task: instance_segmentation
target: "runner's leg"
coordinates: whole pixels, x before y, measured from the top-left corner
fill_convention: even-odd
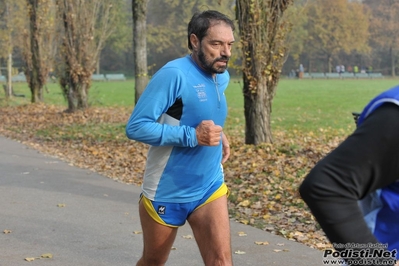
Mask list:
[[[141,258],[137,263],[136,266],[160,266],[165,265],[177,233],[178,228],[175,228],[162,225],[158,223],[149,215],[144,206],[142,201],[140,201],[139,208],[140,219],[143,233],[143,241],[144,245],[143,250],[143,254]]]
[[[192,229],[202,257],[206,266],[229,266],[233,265],[232,260],[231,248],[230,227],[227,203],[227,196],[224,195],[204,205],[197,209],[189,216],[188,221]]]

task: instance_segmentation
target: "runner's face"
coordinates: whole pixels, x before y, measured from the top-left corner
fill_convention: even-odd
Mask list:
[[[207,34],[197,46],[198,51],[196,56],[198,65],[209,73],[214,74],[222,73],[226,70],[229,60],[231,56],[231,49],[234,42],[234,36],[231,27],[223,22],[214,25],[209,28]]]

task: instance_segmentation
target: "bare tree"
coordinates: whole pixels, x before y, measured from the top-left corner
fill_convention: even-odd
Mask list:
[[[148,0],[132,0],[133,29],[133,42],[135,74],[135,103],[136,103],[144,90],[148,82],[147,55],[147,46],[146,37],[147,33],[146,28],[147,8]]]
[[[55,16],[53,0],[27,0],[29,23],[29,29],[24,32],[26,43],[24,47],[23,56],[26,64],[25,73],[31,92],[31,102],[33,103],[43,101],[43,88],[47,81],[48,75],[52,65],[52,59],[55,53],[55,43],[54,39],[55,33],[54,20]]]
[[[257,144],[265,142],[272,142],[271,119],[272,103],[280,76],[282,66],[286,58],[286,47],[285,43],[286,35],[289,31],[290,25],[283,17],[284,12],[294,0],[255,0],[251,1],[243,0],[237,0],[237,15],[240,32],[243,58],[243,78],[244,110],[246,123],[245,136],[245,140],[246,144]]]
[[[59,81],[64,95],[68,102],[68,111],[73,112],[78,109],[84,109],[88,107],[88,92],[91,85],[91,76],[95,70],[100,51],[103,47],[105,41],[110,35],[114,29],[113,22],[117,13],[113,6],[114,1],[110,0],[56,0],[59,14],[62,19],[61,33],[60,60],[56,70],[59,77]]]
[[[24,27],[25,17],[24,0],[4,0],[0,2],[0,58],[3,58],[7,60],[7,85],[3,85],[5,86],[6,97],[12,97],[12,86],[11,82],[12,70],[12,55],[13,49],[23,45],[21,45],[21,35],[20,33]]]

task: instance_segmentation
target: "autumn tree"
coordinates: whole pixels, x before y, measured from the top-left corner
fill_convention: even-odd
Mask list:
[[[147,29],[147,37],[148,47],[151,52],[148,57],[149,67],[153,67],[151,63],[159,62],[155,69],[160,67],[168,61],[184,55],[189,52],[187,45],[187,27],[188,23],[195,12],[202,11],[206,9],[212,9],[217,10],[234,19],[234,1],[230,0],[223,0],[219,1],[209,0],[166,0],[162,1],[154,0],[149,0],[148,10]]]
[[[308,35],[308,40],[306,44],[308,51],[314,54],[320,54],[325,58],[328,71],[331,72],[333,58],[340,52],[350,53],[351,51],[364,52],[368,52],[369,24],[369,15],[363,4],[358,2],[350,2],[347,0],[312,0],[307,7],[308,25],[307,23]]]
[[[31,102],[33,103],[43,101],[43,88],[46,84],[49,72],[52,65],[55,52],[55,27],[54,23],[55,17],[55,8],[54,1],[50,0],[27,0],[29,24],[28,30],[23,31],[26,43],[23,49],[23,56],[26,64],[25,73],[31,92]]]
[[[377,48],[383,49],[388,52],[390,60],[391,75],[395,77],[396,71],[397,62],[399,55],[399,0],[389,0],[371,1],[369,0],[364,3],[371,7],[372,17],[370,23],[371,40],[374,45],[375,43]]]
[[[6,91],[6,97],[12,97],[11,77],[12,71],[11,72],[12,64],[12,54],[14,49],[22,46],[21,35],[25,25],[25,0],[5,0],[0,2],[0,58],[7,60],[7,83],[5,93]]]
[[[135,104],[143,92],[148,82],[147,55],[147,44],[146,37],[147,33],[146,28],[147,8],[148,0],[133,0],[132,3],[133,27],[133,36],[135,75]]]
[[[119,11],[118,4],[111,0],[56,0],[59,16],[62,22],[60,27],[61,35],[61,45],[59,49],[60,59],[57,65],[57,72],[62,91],[68,103],[68,111],[72,112],[78,109],[84,109],[88,107],[88,94],[91,83],[91,76],[95,70],[100,51],[103,47],[106,40],[110,35],[114,29],[113,23]]]
[[[280,76],[282,66],[286,57],[286,50],[285,39],[290,27],[283,16],[288,7],[292,2],[292,0],[255,0],[251,1],[241,0],[237,0],[237,15],[240,33],[243,59],[243,83],[245,126],[245,144],[259,144],[265,142],[272,142],[271,119],[272,103]]]

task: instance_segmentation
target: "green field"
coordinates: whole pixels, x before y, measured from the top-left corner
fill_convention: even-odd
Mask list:
[[[273,111],[272,115],[273,123],[273,127],[288,129],[297,128],[297,129],[316,130],[329,127],[337,129],[346,129],[348,124],[354,125],[353,121],[352,112],[360,112],[364,107],[374,96],[387,89],[399,84],[399,80],[387,79],[382,80],[281,80],[278,87],[273,105]]]
[[[89,92],[89,104],[93,106],[133,106],[134,102],[134,80],[123,82],[93,82]],[[58,84],[54,83],[47,83],[44,95],[44,103],[67,106],[67,103],[64,98]],[[30,99],[30,92],[27,83],[14,83],[13,86],[16,94],[22,94],[26,95],[26,98],[14,98],[13,104],[29,103]],[[4,96],[0,94],[0,99]]]
[[[354,128],[351,112],[356,111],[361,111],[371,98],[382,91],[399,84],[399,80],[393,79],[365,80],[295,80],[283,79],[279,82],[272,108],[272,128],[284,130],[316,131],[328,128],[350,130]],[[133,108],[134,100],[134,80],[129,80],[125,82],[97,82],[93,83],[89,93],[89,104],[95,106],[119,106]],[[241,90],[242,85],[237,78],[231,82],[226,94],[229,106],[229,118],[226,126],[243,126],[244,122],[243,109],[243,98]],[[45,103],[66,106],[66,103],[57,84],[52,83],[47,85],[47,89],[44,95]],[[15,83],[14,87],[15,93],[27,95],[25,98],[15,98],[10,102],[1,101],[1,104],[10,104],[15,105],[29,103],[30,93],[26,83]],[[0,98],[4,101],[4,94]]]

